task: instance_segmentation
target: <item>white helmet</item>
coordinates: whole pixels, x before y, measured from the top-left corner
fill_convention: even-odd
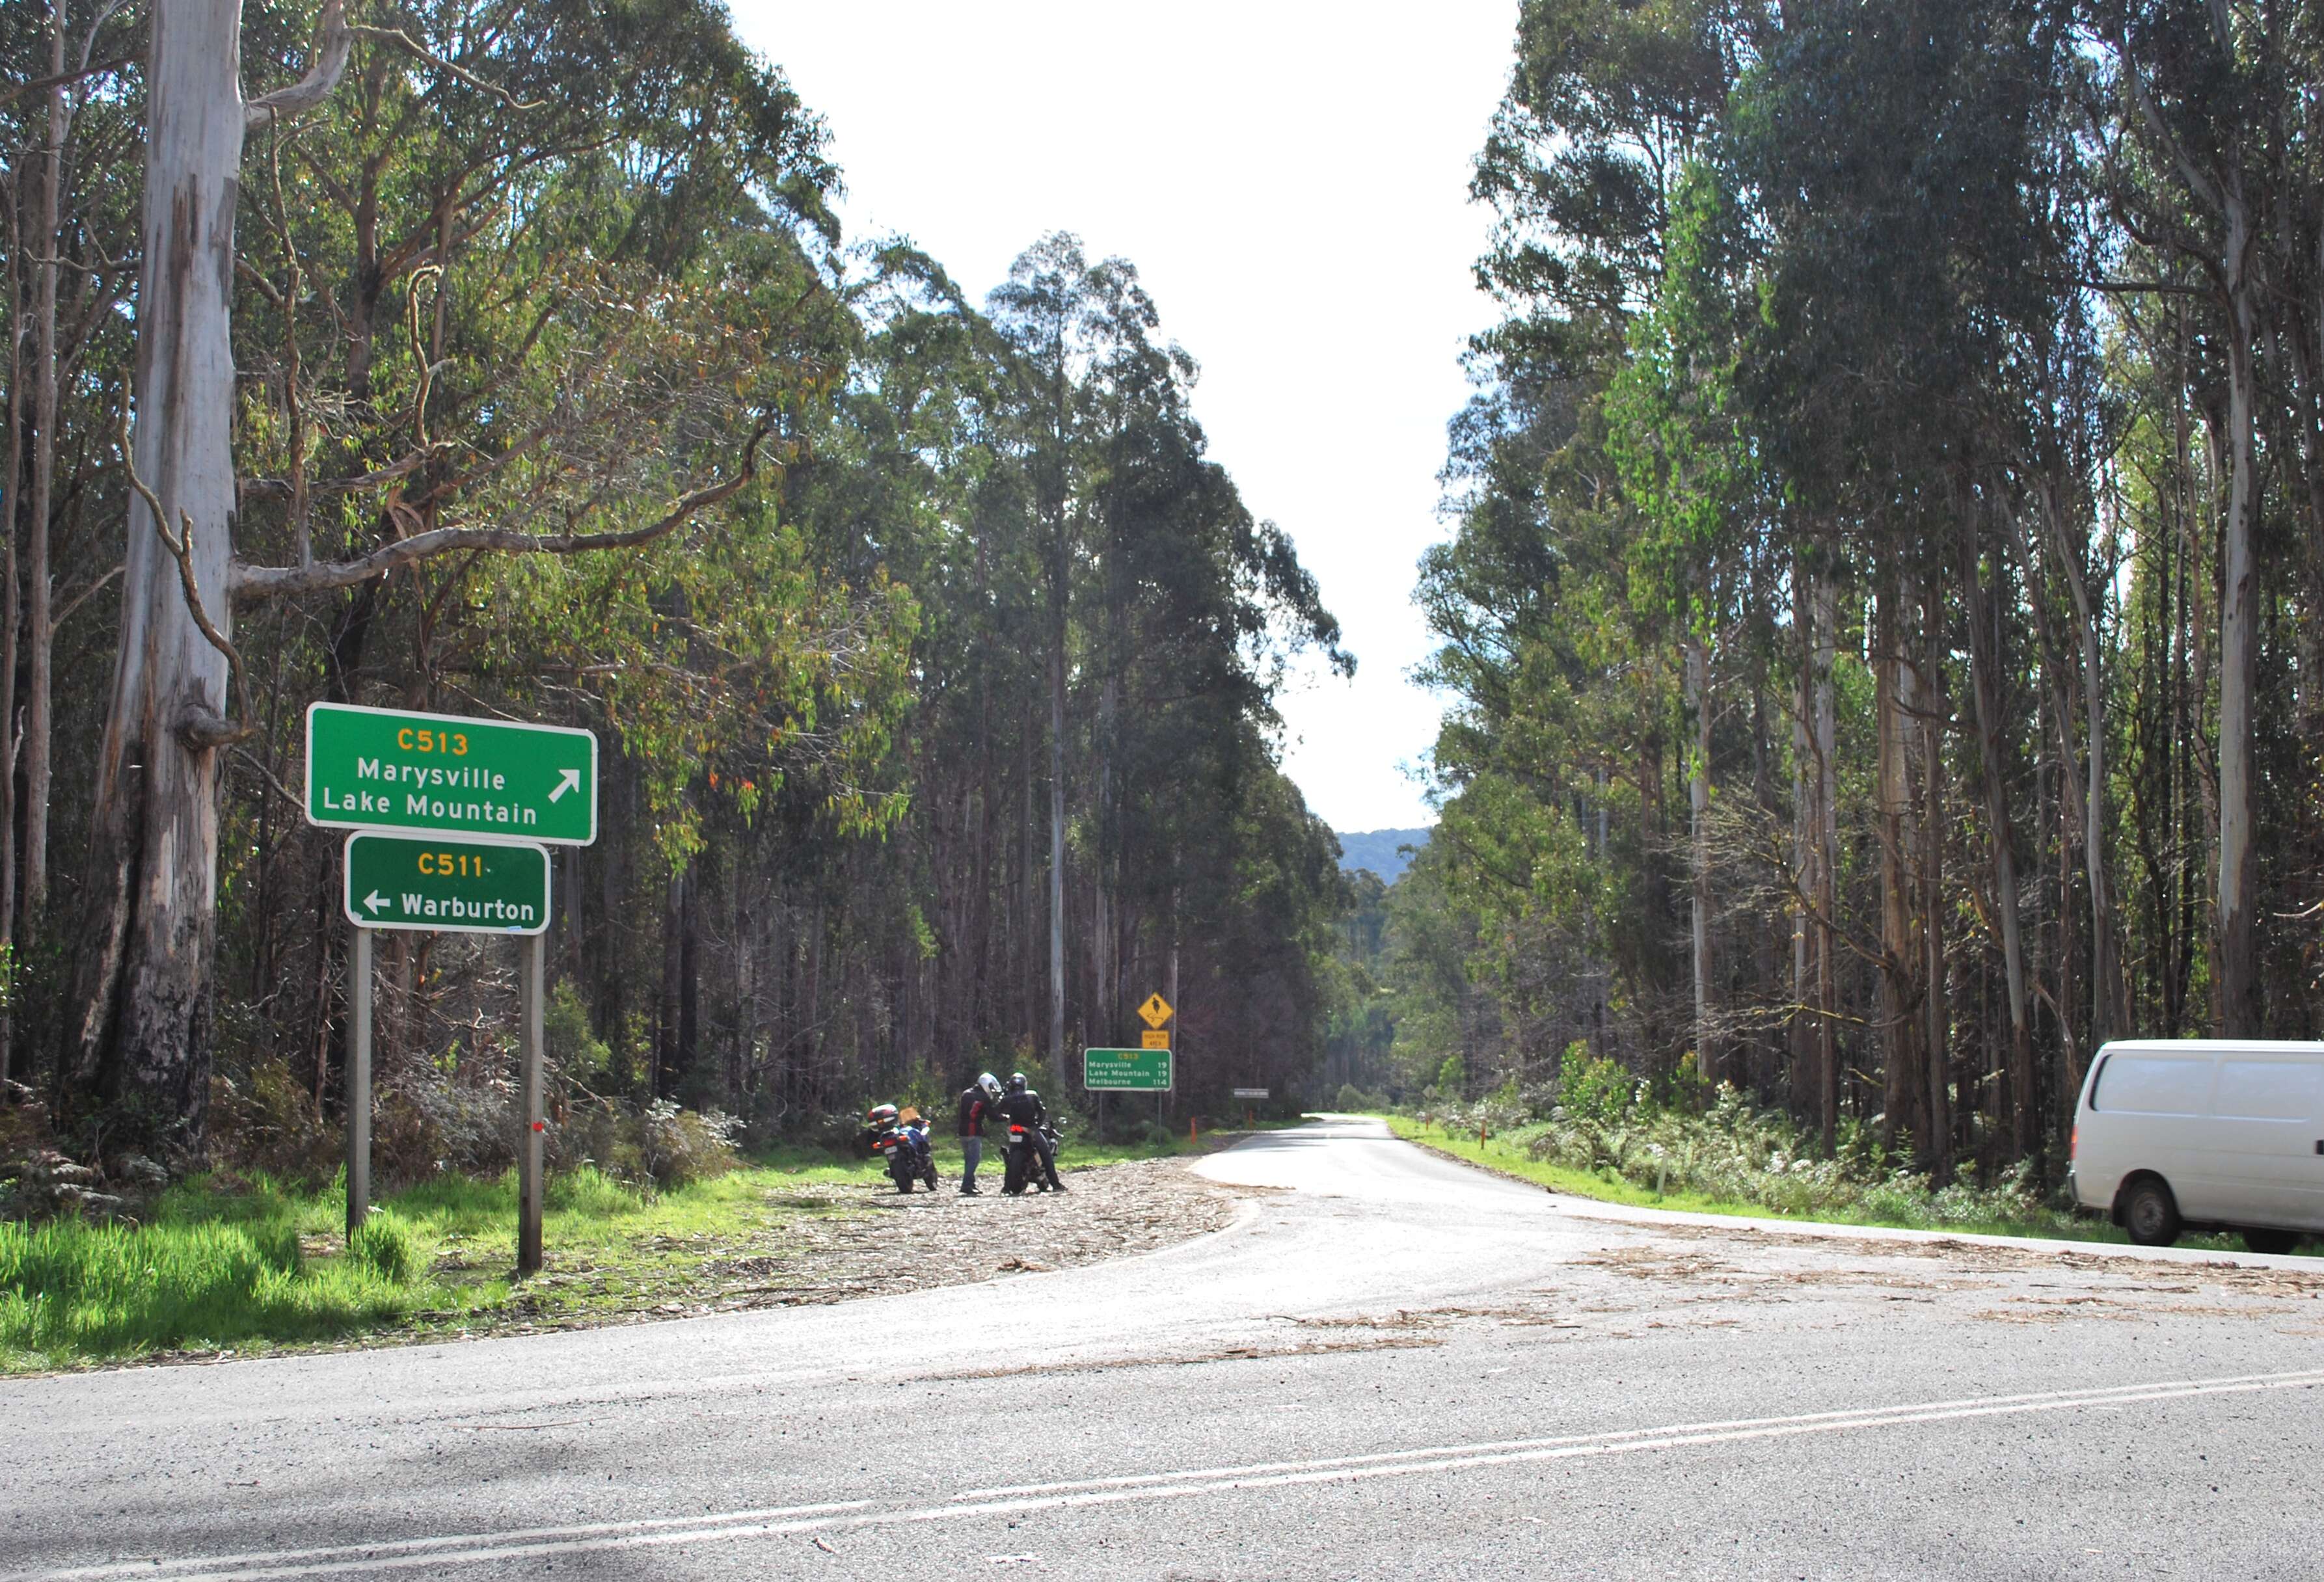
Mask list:
[[[985,1072],[979,1075],[976,1085],[991,1100],[998,1101],[1001,1096],[1001,1083],[992,1072]]]

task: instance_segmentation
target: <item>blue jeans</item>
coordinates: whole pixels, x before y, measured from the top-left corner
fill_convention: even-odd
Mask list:
[[[962,1191],[969,1191],[974,1189],[975,1175],[981,1163],[983,1143],[982,1136],[965,1136],[959,1139],[964,1166]]]

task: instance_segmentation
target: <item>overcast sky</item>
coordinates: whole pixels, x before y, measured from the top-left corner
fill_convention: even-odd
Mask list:
[[[1446,421],[1469,394],[1458,361],[1464,338],[1493,317],[1471,273],[1489,218],[1466,200],[1466,180],[1507,74],[1517,0],[1445,0],[1428,8],[1192,0],[1135,6],[1094,0],[866,4],[732,0],[742,36],[782,66],[806,103],[826,119],[849,192],[842,210],[852,238],[902,233],[924,246],[977,299],[1004,279],[1012,257],[1048,229],[1077,232],[1093,258],[1117,253],[1135,262],[1173,337],[1203,365],[1194,409],[1251,510],[1290,532],[1360,663],[1352,684],[1311,667],[1285,704],[1287,767],[1314,809],[1342,831],[1433,823],[1406,769],[1434,740],[1438,704],[1406,676],[1429,645],[1410,598],[1415,560],[1444,529],[1436,514]]]

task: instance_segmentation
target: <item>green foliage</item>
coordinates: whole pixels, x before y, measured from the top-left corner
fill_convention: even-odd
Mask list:
[[[407,1283],[413,1274],[417,1257],[414,1238],[408,1228],[390,1215],[378,1212],[356,1230],[346,1251],[349,1262],[366,1267],[382,1279],[396,1286]]]

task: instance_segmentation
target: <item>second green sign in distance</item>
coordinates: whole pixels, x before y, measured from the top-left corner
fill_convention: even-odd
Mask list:
[[[307,717],[307,817],[313,823],[339,827],[433,830],[509,837],[556,844],[592,844],[596,835],[596,740],[589,731],[318,703]]]
[[[535,935],[546,930],[549,916],[549,857],[540,844],[357,832],[347,837],[345,867],[345,913],[359,927]]]
[[[1097,1090],[1167,1091],[1173,1088],[1173,1051],[1167,1050],[1090,1048],[1084,1051],[1084,1089]]]

